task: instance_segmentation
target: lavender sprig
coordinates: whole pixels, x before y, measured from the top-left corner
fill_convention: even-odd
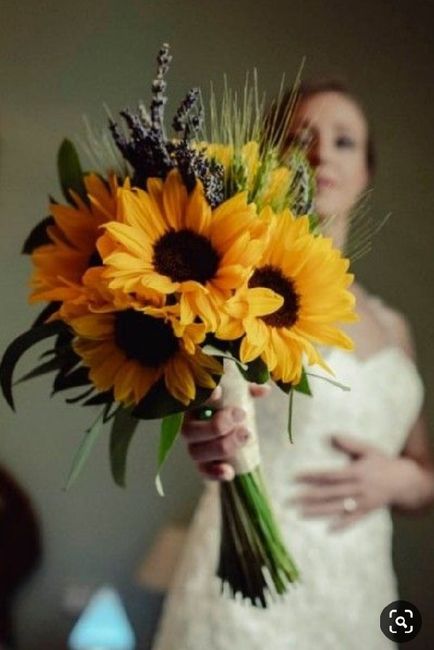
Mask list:
[[[189,91],[184,99],[181,103],[173,119],[172,125],[174,130],[179,134],[182,134],[183,139],[187,141],[197,136],[203,125],[203,108],[200,99],[200,92],[198,88],[194,88]]]
[[[199,90],[194,88],[189,91],[177,110],[172,124],[178,139],[170,140],[166,137],[164,123],[164,111],[167,100],[166,94],[167,84],[165,78],[168,72],[172,58],[169,52],[169,44],[163,44],[157,58],[157,72],[152,84],[152,97],[149,112],[143,104],[139,104],[137,114],[128,109],[120,112],[130,135],[125,135],[116,122],[110,120],[109,126],[114,140],[124,159],[128,161],[134,170],[133,185],[146,188],[147,179],[151,177],[165,178],[171,169],[178,168],[189,191],[193,189],[197,180],[202,182],[207,200],[213,208],[224,200],[224,171],[222,165],[210,160],[192,141],[198,140],[204,119]]]

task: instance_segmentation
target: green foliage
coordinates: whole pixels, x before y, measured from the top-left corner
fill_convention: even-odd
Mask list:
[[[51,315],[53,315],[60,307],[61,303],[56,301],[51,301],[53,302],[48,303],[45,307],[40,313],[32,325],[32,327],[37,327],[45,323]]]
[[[51,241],[48,235],[47,230],[48,227],[54,224],[54,218],[51,216],[47,216],[34,227],[26,239],[23,246],[22,251],[23,254],[31,254],[34,250],[40,246],[51,243]]]
[[[241,373],[247,381],[259,384],[263,384],[270,380],[270,375],[267,366],[263,360],[259,356],[258,358],[248,363],[246,370],[239,368]]]
[[[78,154],[73,144],[69,139],[64,139],[59,149],[57,161],[59,178],[63,193],[65,198],[71,205],[76,205],[70,191],[71,190],[77,194],[85,203],[89,203],[83,179],[83,173]]]
[[[161,425],[160,440],[158,454],[158,472],[155,481],[157,490],[160,496],[164,496],[164,493],[160,477],[160,471],[177,437],[183,423],[184,413],[174,413],[163,418]]]
[[[304,367],[303,367],[300,381],[298,384],[294,385],[294,390],[303,394],[307,395],[312,396],[312,392],[309,383],[307,374]]]
[[[52,322],[34,327],[24,333],[18,337],[9,345],[4,354],[0,364],[0,382],[3,394],[10,407],[15,410],[14,402],[12,392],[12,383],[14,370],[17,363],[23,354],[36,343],[59,333],[65,326],[61,321],[54,321]]]
[[[65,490],[69,489],[78,477],[82,470],[92,449],[96,442],[102,430],[107,412],[108,407],[106,406],[100,413],[90,428],[86,431],[81,443],[77,450],[73,460],[70,472],[65,486]]]
[[[126,473],[127,455],[129,447],[137,427],[139,420],[131,415],[131,409],[121,407],[117,411],[114,417],[110,435],[110,459],[112,476],[117,485],[124,487],[126,483]]]

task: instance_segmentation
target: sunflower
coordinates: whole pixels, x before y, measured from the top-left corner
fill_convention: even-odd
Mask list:
[[[55,223],[48,227],[47,232],[51,243],[37,247],[32,255],[34,270],[30,283],[32,290],[29,298],[30,302],[45,301],[72,301],[81,299],[83,277],[87,269],[101,265],[101,259],[96,248],[96,242],[101,233],[100,226],[107,221],[117,219],[117,180],[115,174],[110,177],[107,184],[98,175],[90,174],[83,178],[90,201],[89,205],[71,191],[76,206],[71,206],[52,203],[49,208]]]
[[[148,179],[147,192],[139,189],[121,189],[118,194],[122,220],[105,224],[106,232],[98,243],[98,248],[107,267],[105,273],[111,289],[117,289],[146,298],[149,291],[156,292],[172,303],[179,297],[181,323],[193,323],[198,316],[214,332],[217,326],[222,305],[249,276],[265,245],[265,225],[258,219],[255,206],[247,203],[246,193],[241,193],[224,202],[212,211],[206,199],[200,181],[189,196],[178,171],[173,169],[164,182],[159,179]]]
[[[124,309],[128,307],[136,308],[140,309],[143,305],[143,301],[137,301],[134,296],[129,296],[119,291],[114,291],[109,289],[107,282],[103,276],[104,268],[101,266],[89,268],[84,274],[80,285],[75,285],[71,287],[75,292],[70,298],[62,303],[59,308],[48,320],[54,320],[59,318],[69,323],[75,318],[86,315],[90,313],[104,313]]]
[[[113,389],[115,399],[127,405],[138,403],[160,379],[163,379],[168,392],[186,406],[195,398],[197,386],[213,389],[216,384],[211,374],[222,374],[222,366],[218,361],[202,352],[198,344],[205,339],[205,325],[196,323],[184,326],[178,332],[182,337],[176,335],[170,318],[154,317],[155,308],[138,310],[131,308],[105,313],[89,314],[71,320],[70,324],[77,336],[73,344],[75,350],[90,370],[89,375],[95,386],[102,391]]]
[[[303,357],[307,356],[309,363],[317,363],[330,370],[313,344],[332,345],[348,349],[353,347],[351,339],[337,327],[338,323],[351,322],[357,319],[354,310],[355,297],[347,290],[354,277],[347,272],[349,263],[337,249],[333,249],[331,240],[322,236],[315,236],[309,233],[309,217],[295,217],[287,210],[275,215],[267,207],[262,217],[270,222],[270,237],[260,263],[251,276],[245,286],[228,301],[225,307],[225,316],[217,333],[218,338],[229,339],[242,338],[240,348],[240,359],[246,363],[260,357],[264,360],[274,380],[280,380],[286,383],[298,383],[301,377]]]

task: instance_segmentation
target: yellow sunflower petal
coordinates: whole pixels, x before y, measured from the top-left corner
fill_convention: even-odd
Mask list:
[[[273,313],[279,309],[283,305],[284,301],[283,297],[271,289],[259,287],[253,287],[255,288],[248,289],[245,294],[246,300],[248,304],[248,311],[250,315],[258,317]]]
[[[197,182],[194,189],[189,198],[186,209],[185,216],[185,220],[184,224],[186,228],[190,229],[200,234],[206,234],[209,230],[212,215],[210,207],[205,197],[202,184]]]
[[[260,356],[263,351],[262,349],[250,341],[246,335],[241,342],[240,351],[240,359],[243,363],[247,363],[255,359]]]
[[[134,228],[126,224],[112,221],[104,225],[105,228],[116,241],[123,245],[127,251],[139,257],[143,257],[148,260],[152,259],[153,250],[145,234]]]
[[[195,358],[191,358],[189,362],[196,384],[202,387],[212,389],[216,387],[216,382],[207,370],[201,364],[197,362]]]
[[[196,389],[191,370],[185,358],[180,355],[169,360],[166,365],[164,378],[167,390],[177,399],[187,406],[194,397],[195,397]]]
[[[187,191],[185,186],[182,182],[178,170],[172,170],[168,175],[165,181],[163,189],[163,201],[166,221],[171,228],[178,230],[185,227],[184,220],[187,203]]]
[[[216,334],[217,338],[224,340],[234,340],[242,337],[244,333],[244,329],[243,325],[242,320],[234,319],[227,315],[222,315],[220,318],[220,322],[217,329]]]
[[[251,344],[255,346],[259,350],[260,350],[259,354],[261,354],[268,341],[269,337],[269,331],[265,323],[260,319],[252,317],[247,317],[243,322],[246,332],[246,336]]]
[[[86,338],[99,339],[103,339],[109,337],[113,331],[113,319],[111,315],[101,314],[96,314],[79,317],[72,322],[72,326],[77,334]]]

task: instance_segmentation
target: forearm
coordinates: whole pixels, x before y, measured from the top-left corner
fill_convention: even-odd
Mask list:
[[[426,467],[420,464],[415,460],[410,458],[402,457],[397,460],[396,473],[397,477],[395,488],[392,492],[391,501],[391,507],[397,512],[405,514],[421,514],[427,511],[434,503],[434,471],[432,467]]]

